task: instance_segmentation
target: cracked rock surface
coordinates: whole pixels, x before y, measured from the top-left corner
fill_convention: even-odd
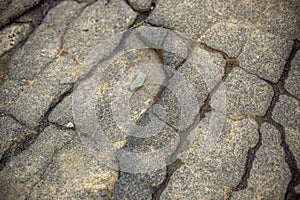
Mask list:
[[[201,0],[0,0],[0,199],[96,199],[111,200],[206,199],[257,199],[300,200],[300,39],[300,0],[283,1],[269,0],[260,2],[253,0],[236,1]],[[87,92],[79,96],[83,87]]]

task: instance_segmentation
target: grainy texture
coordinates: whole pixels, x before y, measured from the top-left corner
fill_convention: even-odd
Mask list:
[[[129,200],[188,199],[202,200],[211,199],[268,199],[289,200],[300,199],[300,101],[299,75],[300,61],[300,29],[299,0],[282,1],[274,0],[259,1],[253,0],[236,1],[200,0],[4,0],[0,1],[0,199],[100,199]]]

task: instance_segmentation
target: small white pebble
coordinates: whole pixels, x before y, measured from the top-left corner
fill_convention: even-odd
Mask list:
[[[71,122],[69,122],[63,126],[67,127],[65,128],[74,128],[74,124]]]

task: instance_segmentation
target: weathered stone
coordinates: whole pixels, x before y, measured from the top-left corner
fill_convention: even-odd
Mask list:
[[[169,184],[163,192],[160,198],[165,200],[182,199],[186,199],[188,196],[188,199],[194,200],[217,199],[225,199],[228,197],[227,193],[230,188],[215,183],[215,179],[217,179],[216,175],[196,165],[184,165],[174,172],[174,173],[170,179]]]
[[[14,80],[9,80],[5,82],[4,83],[0,88],[0,102],[1,100],[0,109],[2,111],[7,111],[9,106],[14,102],[22,91],[23,91],[27,84],[25,82]]]
[[[68,25],[72,19],[78,15],[80,10],[84,6],[72,1],[63,1],[54,8],[50,10],[40,26],[36,28],[34,32],[30,36],[26,42],[14,55],[8,67],[10,68],[10,78],[19,80],[22,79],[27,79],[31,80],[46,67],[56,57],[60,50],[62,44],[61,39]],[[70,10],[66,13],[65,10]]]
[[[300,167],[300,147],[299,143],[300,133],[300,105],[299,101],[293,98],[284,95],[280,95],[279,101],[274,108],[272,114],[272,118],[278,123],[284,126],[285,130],[285,133],[286,141],[294,155],[297,162],[298,167]]]
[[[12,157],[10,162],[6,166],[0,173],[0,196],[6,199],[22,199],[28,197],[29,194],[33,186],[38,183],[44,172],[52,161],[52,158],[56,151],[64,146],[71,139],[75,132],[69,131],[64,131],[56,129],[53,125],[45,129],[39,136],[35,142],[30,147],[19,154],[15,157]]]
[[[140,12],[145,12],[151,10],[152,2],[151,0],[128,0],[128,1],[132,7],[136,10]]]
[[[267,7],[270,2],[267,0],[259,2],[255,0],[248,0],[246,1],[238,1],[236,6],[235,9],[235,13],[232,17],[236,20],[244,21],[252,23],[256,23],[260,18],[264,11]]]
[[[154,192],[153,188],[158,187],[160,183],[164,180],[165,174],[165,170],[159,170],[151,173],[139,174],[121,173],[121,175],[118,182],[115,186],[114,190],[114,194],[112,198],[110,198],[114,200],[133,199],[137,199],[135,200],[141,199],[145,200],[147,199],[151,200]]]
[[[283,70],[286,61],[290,53],[292,46],[292,40],[287,40],[281,37],[276,36],[276,35],[260,31],[258,33],[254,34],[246,44],[245,48],[240,57],[241,67],[252,73],[256,74],[265,79],[274,82],[278,81]]]
[[[49,121],[63,126],[68,124],[69,122],[74,123],[72,111],[72,95],[68,95],[70,96],[65,97],[62,102],[57,105],[53,110],[49,116]]]
[[[181,158],[181,159],[184,164],[179,169],[175,171],[161,197],[163,199],[185,199],[187,194],[190,199],[227,199],[230,190],[237,184],[238,184],[243,174],[248,149],[256,144],[258,140],[257,124],[248,119],[237,121],[227,120],[224,128],[221,134],[213,133],[217,130],[211,128],[210,121],[210,115],[207,115],[203,120],[190,138],[192,145]]]
[[[0,44],[2,48],[1,48],[0,52],[0,56],[14,47],[27,37],[28,35],[31,31],[32,30],[32,26],[29,24],[13,24],[11,25],[6,27],[0,31]]]
[[[0,125],[1,129],[0,134],[0,159],[1,159],[4,152],[9,149],[9,148],[14,141],[19,141],[19,140],[24,138],[27,133],[29,133],[29,130],[18,123],[10,117],[6,116],[1,116],[0,119]]]
[[[4,26],[4,25],[8,23],[14,18],[21,15],[22,14],[31,8],[40,3],[41,0],[25,0],[27,1],[19,0],[11,0],[7,1],[7,0],[5,1],[1,1],[0,4],[0,13],[1,11],[0,20],[0,28]]]
[[[281,95],[278,102],[275,106],[272,113],[272,118],[278,123],[289,129],[292,129],[296,131],[300,131],[300,114],[299,105],[300,107],[299,101],[291,97],[285,95]]]
[[[199,112],[200,107],[203,105],[207,96],[220,81],[224,73],[225,59],[219,54],[210,53],[202,49],[197,47],[190,56],[188,60],[180,66],[178,70],[169,81],[169,87],[164,91],[158,104],[162,106],[167,111],[166,122],[172,126],[180,130],[184,130],[193,124],[195,117]]]
[[[101,90],[97,93],[98,103],[97,107],[101,126],[107,133],[108,137],[114,141],[123,140],[126,132],[133,128],[132,125],[150,108],[154,101],[154,99],[161,87],[158,82],[156,87],[155,78],[160,77],[159,80],[162,81],[166,78],[163,70],[160,65],[160,61],[154,50],[137,50],[125,54],[115,59],[107,69],[101,78],[97,87]],[[130,91],[130,85],[140,71],[146,74],[146,78],[144,86],[135,91]],[[146,66],[150,63],[155,65],[150,65]],[[151,77],[154,78],[151,82]]]
[[[298,51],[295,56],[291,63],[291,69],[289,73],[289,75],[285,82],[285,86],[284,84],[286,90],[297,97],[299,100],[300,98],[300,84],[299,86],[300,78],[300,51]]]
[[[224,184],[232,187],[240,181],[240,177],[242,177],[244,169],[243,167],[245,163],[248,149],[256,145],[258,139],[257,124],[249,119],[243,119],[239,121],[227,120],[220,123],[213,122],[212,118],[216,118],[215,113],[209,113],[200,123],[200,124],[189,137],[191,144],[189,148],[181,159],[185,163],[198,165],[216,175],[218,178],[215,182],[220,184]],[[235,171],[235,176],[232,176],[232,171]],[[223,149],[227,149],[224,153]]]
[[[34,199],[41,198],[45,199],[60,198],[83,199],[108,199],[118,177],[118,173],[105,167],[91,155],[83,145],[78,136],[76,135],[64,148],[57,150],[51,160],[52,161],[45,170],[40,180],[31,190],[30,199]]]
[[[275,35],[291,39],[295,39],[300,36],[300,32],[299,28],[294,28],[300,26],[300,22],[299,9],[300,5],[298,0],[294,0],[290,1],[281,1],[272,6],[269,7],[262,15],[259,21],[259,24],[268,32]]]
[[[16,19],[15,18],[15,22],[22,23],[30,23],[34,26],[40,25],[45,16],[51,8],[55,7],[56,5],[60,3],[60,1],[41,1],[39,5],[33,7],[28,11],[26,12]]]
[[[248,181],[248,185],[246,189],[237,192],[233,192],[232,199],[284,199],[285,192],[291,178],[288,166],[285,161],[285,154],[281,145],[281,137],[279,131],[272,125],[267,123],[263,123],[261,127],[260,131],[262,135],[262,145],[256,154]]]
[[[241,52],[244,45],[250,36],[253,31],[253,27],[241,24],[229,23],[225,23],[221,22],[216,24],[206,31],[202,36],[200,40],[206,44],[210,47],[220,50],[224,52],[230,57],[237,57]]]
[[[65,37],[63,38],[64,48],[65,50],[73,55],[77,57],[79,64],[83,61],[95,47],[95,46],[106,39],[108,39],[115,34],[125,30],[134,20],[137,14],[123,1],[112,1],[108,4],[105,3],[105,1],[97,1],[86,8],[76,20],[72,24],[66,33]],[[110,40],[109,43],[116,42],[111,40]],[[105,46],[104,46],[101,48],[110,48]]]
[[[150,23],[158,26],[162,26],[170,28],[178,31],[194,39],[198,39],[201,34],[203,33],[216,22],[224,21],[229,18],[234,9],[234,0],[226,1],[227,2],[204,0],[205,1],[189,0],[184,1],[176,0],[167,0],[165,1],[158,1],[155,8],[151,13],[149,17],[146,21]]]
[[[18,119],[23,122],[32,127],[37,126],[44,116],[52,104],[59,101],[59,97],[65,92],[71,88],[71,85],[60,85],[48,79],[44,77],[33,83],[31,87],[24,92],[18,98],[15,103],[10,106],[9,111],[11,113]]]
[[[255,76],[249,74],[243,70],[238,68],[234,68],[228,76],[225,82],[226,90],[226,96],[227,112],[231,115],[258,115],[262,116],[266,111],[271,101],[273,94],[273,90],[271,86],[265,82],[261,80]]]

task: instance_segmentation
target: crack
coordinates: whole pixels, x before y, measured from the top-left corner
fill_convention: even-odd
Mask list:
[[[220,86],[222,82],[224,82],[233,68],[238,66],[239,65],[237,60],[228,58],[226,61],[225,68],[225,72],[222,78],[208,95],[204,102],[204,105],[200,108],[198,113],[195,118],[193,124],[185,130],[183,131],[179,131],[180,142],[179,143],[175,150],[168,159],[169,161],[177,157],[186,146],[188,146],[189,142],[187,139],[188,135],[206,115],[204,114],[211,111],[210,101],[212,96],[217,90]],[[164,190],[167,186],[171,177],[176,170],[183,164],[179,159],[176,159],[176,161],[167,166],[167,173],[165,179],[161,185],[157,188],[153,195],[152,200],[157,200],[161,197],[160,196]]]
[[[300,184],[300,172],[297,167],[297,163],[295,157],[289,147],[285,140],[286,133],[285,132],[285,128],[280,124],[274,121],[272,117],[272,113],[274,108],[276,104],[279,100],[279,95],[286,95],[287,93],[284,87],[284,83],[288,76],[291,69],[291,63],[296,53],[300,48],[300,42],[296,39],[294,42],[292,49],[284,67],[284,69],[279,79],[276,83],[268,82],[273,88],[274,94],[271,101],[269,106],[264,116],[255,116],[254,118],[258,125],[259,140],[255,147],[249,149],[244,173],[239,184],[233,188],[234,192],[242,190],[246,188],[248,183],[248,179],[250,175],[253,163],[256,153],[261,145],[262,136],[260,130],[261,124],[265,122],[272,124],[279,132],[281,136],[281,145],[284,151],[285,157],[285,161],[289,168],[292,177],[286,190],[285,199],[299,199],[300,195],[296,193],[294,187]]]
[[[259,140],[255,146],[250,148],[248,151],[246,161],[246,163],[244,167],[244,174],[243,174],[240,182],[234,187],[229,195],[229,200],[233,191],[234,192],[242,190],[246,188],[248,184],[248,180],[250,176],[251,168],[252,170],[253,163],[256,157],[256,154],[261,146],[262,146],[262,135],[260,131],[261,123],[263,122],[260,122],[258,128]]]
[[[172,28],[164,25],[157,25],[149,21],[148,21],[144,22],[144,23],[149,25],[153,27],[162,28],[170,30],[175,32],[175,29]]]
[[[27,134],[23,137],[18,140],[13,142],[8,149],[3,154],[1,159],[0,160],[0,171],[5,167],[10,160],[10,158],[15,156],[17,155],[26,149],[32,144],[34,143],[40,134],[45,128],[51,124],[48,119],[49,116],[53,110],[58,104],[62,102],[64,98],[71,94],[73,92],[74,84],[72,84],[69,90],[68,90],[62,94],[56,99],[54,100],[40,121],[38,126],[34,128],[35,129],[30,128],[29,134]],[[13,116],[9,114],[8,116]]]
[[[168,184],[172,176],[176,170],[180,168],[183,164],[178,158],[176,161],[168,165],[166,170],[167,170],[164,181],[156,188],[154,188],[155,191],[152,196],[152,200],[159,200],[162,193],[164,191]]]
[[[220,50],[216,49],[213,48],[202,42],[198,42],[200,46],[206,50],[207,51],[213,53],[218,53],[222,55],[224,59],[229,59],[227,58],[233,59],[235,58],[230,58],[226,53]]]
[[[72,23],[73,23],[75,19],[77,19],[84,10],[87,7],[93,3],[95,2],[91,2],[80,9],[77,15],[75,13],[75,15],[71,21],[66,25],[66,27],[61,36],[60,39],[61,40],[60,47],[58,47],[56,55],[53,58],[53,59],[46,63],[44,65],[36,75],[35,73],[35,76],[32,81],[32,82],[29,87],[37,80],[37,77],[41,76],[42,73],[43,75],[44,70],[48,68],[48,66],[49,66],[56,61],[59,57],[65,53],[65,50],[63,49],[64,43],[64,39],[65,35],[68,30],[68,29]],[[18,98],[20,96],[25,92],[26,92],[26,89],[24,89],[18,94]],[[14,104],[17,100],[18,99],[17,97],[9,104]],[[25,40],[21,46],[25,44],[26,41]],[[72,58],[74,59],[74,62],[76,62],[76,59]],[[51,2],[54,0],[50,0]],[[58,3],[54,5],[56,6]],[[29,38],[28,36],[26,40]],[[2,54],[1,58],[3,56]]]
[[[129,7],[134,11],[137,13],[138,13],[136,18],[132,24],[128,27],[128,29],[132,29],[136,28],[142,24],[145,23],[146,20],[154,9],[155,9],[156,5],[156,0],[152,0],[151,2],[151,6],[149,10],[145,11],[142,11],[134,9],[133,7],[128,0],[124,0]]]
[[[34,129],[39,133],[41,133],[45,128],[51,124],[49,121],[49,116],[57,105],[62,102],[65,98],[71,94],[73,94],[72,93],[74,89],[74,84],[69,84],[71,85],[69,89],[63,93],[57,98],[54,100],[53,101],[46,112],[45,113],[41,120],[40,119],[39,125]],[[35,140],[36,138],[31,138],[34,140],[33,143]],[[36,136],[37,137],[39,134]]]

